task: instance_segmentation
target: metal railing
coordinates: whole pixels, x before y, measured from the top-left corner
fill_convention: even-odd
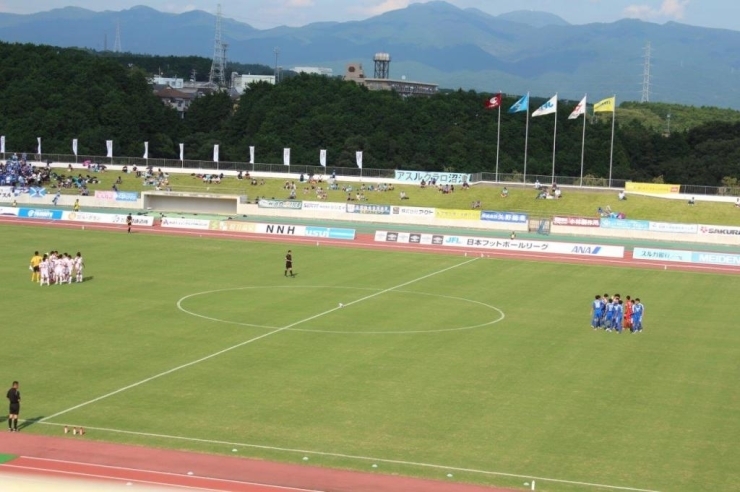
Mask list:
[[[147,159],[135,157],[116,156],[112,158],[92,155],[46,154],[37,154],[27,153],[27,159],[42,163],[46,162],[79,164],[87,161],[104,165],[135,166],[143,168],[150,166],[154,168],[178,168],[194,172],[235,171],[305,174],[331,174],[332,172],[341,177],[360,177],[392,179],[395,177],[395,169],[387,169],[347,167],[340,167],[296,164],[288,166],[276,163],[252,163],[235,161],[217,162],[202,160],[187,160],[156,158]],[[479,183],[483,182],[532,186],[538,180],[544,187],[553,183],[551,175],[528,174],[525,181],[522,173],[498,173],[482,172],[471,174],[471,183]],[[622,189],[629,180],[621,179],[612,179],[610,188],[608,179],[586,175],[582,178],[566,176],[556,176],[555,182],[562,186],[614,189]],[[691,185],[681,185],[681,194],[740,196],[740,188]],[[1,156],[3,160],[9,159],[14,153],[7,152]]]

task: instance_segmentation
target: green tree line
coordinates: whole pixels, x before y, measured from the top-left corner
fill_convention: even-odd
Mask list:
[[[319,149],[327,149],[329,167],[355,167],[355,151],[364,150],[364,168],[376,168],[468,172],[495,172],[497,148],[498,110],[485,110],[483,104],[491,95],[468,91],[445,91],[431,97],[405,98],[393,92],[375,92],[336,78],[302,75],[289,78],[277,85],[255,84],[237,101],[222,92],[196,99],[183,119],[156,98],[146,81],[156,61],[148,57],[102,56],[82,50],[0,43],[0,134],[6,136],[7,150],[34,153],[37,137],[42,137],[44,153],[71,154],[70,139],[79,138],[80,154],[105,155],[105,140],[114,139],[114,155],[141,156],[144,141],[149,141],[150,157],[178,158],[178,143],[185,143],[187,159],[211,160],[213,145],[220,144],[220,161],[248,161],[249,146],[256,146],[257,162],[282,162],[283,148],[290,147],[294,164],[318,165]],[[630,103],[617,109],[612,178],[720,186],[724,178],[740,176],[740,122],[735,121],[737,114],[710,108],[683,109],[685,114],[696,114],[697,125],[668,132],[633,116],[635,111],[663,112],[665,108],[638,107]],[[559,101],[556,170],[558,176],[579,176],[584,119],[567,119],[576,102]],[[523,172],[526,115],[506,113],[517,97],[504,97],[500,128],[499,171],[505,173]],[[611,128],[610,113],[586,118],[584,174],[605,178],[609,171]],[[551,175],[554,115],[529,119],[528,174]],[[170,57],[177,73],[194,64],[195,57]],[[532,98],[530,110],[536,109],[545,99]],[[199,67],[207,66],[202,57]]]

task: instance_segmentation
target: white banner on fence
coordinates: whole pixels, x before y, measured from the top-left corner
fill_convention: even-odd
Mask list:
[[[724,236],[740,236],[740,227],[727,226],[713,225],[706,225],[700,224],[698,227],[698,233],[701,235]]]
[[[0,207],[0,216],[18,216],[18,208],[14,207]]]
[[[325,211],[330,212],[346,212],[346,203],[307,201],[303,201],[303,210]]]
[[[111,224],[126,224],[127,215],[123,214],[115,214],[84,212],[68,212],[66,211],[62,213],[62,220],[80,222]],[[146,216],[132,215],[132,221],[134,225],[141,226],[153,226],[154,222],[154,218],[150,216]]]
[[[188,229],[209,230],[211,220],[184,218],[177,218],[163,217],[161,221],[161,226],[167,228],[179,228]]]
[[[294,236],[306,236],[306,226],[299,226],[280,224],[260,224],[256,224],[255,233]]]
[[[696,224],[657,222],[650,221],[648,225],[648,230],[654,232],[676,233],[687,234],[696,234],[698,231],[698,225]]]
[[[478,237],[447,235],[438,235],[383,231],[377,231],[375,235],[375,241],[382,242],[395,242],[442,245],[448,247],[455,247],[511,251],[523,253],[539,253],[582,256],[620,258],[624,258],[624,246],[607,246],[591,244],[551,242],[520,240],[510,240],[487,237]]]
[[[403,207],[393,206],[391,210],[391,215],[401,215],[421,217],[435,217],[435,208],[411,207]]]

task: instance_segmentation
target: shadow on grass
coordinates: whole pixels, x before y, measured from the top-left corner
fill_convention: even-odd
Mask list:
[[[40,421],[46,417],[44,416],[37,416],[39,417],[29,418],[31,419],[26,419],[22,422],[19,422],[18,429],[21,430],[32,426]]]

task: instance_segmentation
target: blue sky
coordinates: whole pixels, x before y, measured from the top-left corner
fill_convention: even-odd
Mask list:
[[[0,12],[19,13],[38,12],[71,5],[96,10],[119,10],[138,5],[146,5],[161,11],[178,12],[196,9],[215,12],[217,2],[221,3],[225,16],[245,22],[259,28],[267,28],[279,25],[301,26],[311,22],[358,20],[387,11],[405,7],[409,4],[424,0],[32,0],[0,0]],[[610,22],[627,17],[631,17],[661,23],[671,20],[693,25],[740,30],[740,1],[734,0],[446,0],[462,8],[474,7],[494,15],[516,10],[529,9],[545,11],[559,15],[569,22],[576,24],[595,22]]]

